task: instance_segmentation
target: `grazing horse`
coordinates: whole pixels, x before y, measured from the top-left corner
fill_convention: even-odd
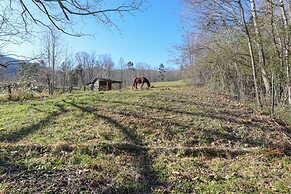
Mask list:
[[[139,84],[141,84],[140,89],[142,89],[142,88],[144,84],[144,83],[148,83],[147,84],[148,89],[150,87],[150,83],[148,79],[145,77],[137,77],[133,80],[133,84],[132,88],[136,87],[134,88],[138,89],[137,86]]]

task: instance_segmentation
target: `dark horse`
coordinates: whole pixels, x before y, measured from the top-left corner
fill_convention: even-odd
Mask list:
[[[148,83],[147,84],[148,89],[150,87],[150,83],[148,79],[145,77],[136,77],[133,82],[133,86],[131,87],[136,87],[134,88],[138,89],[137,86],[139,84],[141,84],[140,88],[142,89],[142,88],[144,84],[144,83]]]

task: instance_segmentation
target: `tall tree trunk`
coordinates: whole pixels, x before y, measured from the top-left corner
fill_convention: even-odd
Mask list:
[[[285,43],[283,48],[284,52],[286,71],[286,85],[288,97],[288,104],[291,105],[291,97],[290,72],[289,56],[290,48],[290,30],[289,23],[287,15],[288,14],[285,8],[285,4],[286,5],[284,0],[282,0],[280,1],[281,5],[280,7],[282,18],[283,18],[283,22],[285,31]]]
[[[271,18],[270,17],[272,37],[274,45],[276,50],[277,56],[279,60],[281,65],[280,67],[282,70],[283,73],[285,68],[284,46],[282,42],[284,42],[279,34],[277,27],[274,20],[274,6],[273,2],[268,1],[269,3],[269,10]],[[278,97],[281,102],[284,103],[284,91],[285,86],[283,82],[283,81],[285,78],[285,76],[281,74],[279,74],[278,79],[279,79],[278,86],[279,93],[279,97]]]
[[[275,115],[275,79],[274,81],[275,77],[274,79],[274,73],[272,73],[272,90],[271,94],[272,98],[270,99],[272,99],[271,103],[272,101],[271,105],[272,103],[271,112],[272,117],[276,116]]]
[[[270,84],[269,80],[267,76],[266,67],[266,62],[265,51],[262,38],[257,22],[257,14],[255,0],[250,0],[251,4],[253,20],[255,32],[258,38],[257,47],[258,45],[258,54],[259,56],[261,73],[264,85],[266,91],[266,95],[269,96],[270,96]]]
[[[289,0],[288,1],[288,8],[289,18],[289,22],[291,22],[291,1]]]
[[[282,42],[277,29],[274,21],[274,8],[273,3],[269,3],[269,10],[271,18],[270,19],[271,25],[270,23],[271,27],[272,37],[274,45],[276,49],[278,59],[280,59],[281,66],[284,67],[284,61],[282,55],[280,48],[281,48],[282,48]],[[280,47],[279,49],[278,44]],[[278,39],[276,38],[277,36],[278,38]]]
[[[258,106],[262,107],[262,105],[258,89],[257,82],[256,64],[254,56],[254,50],[253,48],[251,35],[250,35],[248,27],[246,24],[246,22],[244,10],[242,5],[241,0],[238,0],[237,2],[240,10],[242,23],[243,25],[244,30],[248,43],[249,52],[251,60],[252,68],[253,78],[255,90],[256,99]]]
[[[52,86],[51,94],[55,93],[54,92],[55,84],[55,47],[54,40],[51,41],[53,41],[52,54],[52,78],[51,82]]]

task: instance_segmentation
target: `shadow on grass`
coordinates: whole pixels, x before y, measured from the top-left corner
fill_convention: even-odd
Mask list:
[[[10,174],[24,171],[27,168],[23,166],[15,163],[14,160],[13,162],[9,156],[8,158],[9,154],[7,154],[7,155],[0,152],[0,175],[6,174]],[[1,175],[0,178],[1,179]],[[0,181],[1,183],[1,180]]]
[[[38,122],[29,126],[25,127],[23,127],[15,131],[10,131],[7,133],[0,133],[0,141],[4,142],[8,142],[13,143],[17,142],[29,135],[40,129],[41,129],[46,126],[53,122],[56,118],[67,111],[61,104],[56,104],[55,107],[56,105],[59,109],[59,111],[56,111],[50,114]]]
[[[232,109],[228,107],[223,107],[223,109],[218,109],[218,110],[211,109],[209,104],[205,105],[203,102],[194,104],[194,106],[200,106],[201,110],[191,112],[182,110],[178,110],[173,108],[163,107],[151,105],[141,104],[134,102],[114,101],[102,100],[100,99],[98,100],[104,103],[115,103],[123,105],[132,106],[138,107],[158,110],[164,112],[169,112],[175,114],[187,115],[219,120],[226,123],[230,123],[238,125],[242,125],[251,130],[255,132],[258,130],[265,133],[260,137],[254,137],[249,134],[239,135],[236,134],[236,128],[231,128],[227,127],[224,132],[219,132],[218,130],[208,131],[205,137],[211,137],[205,140],[211,143],[212,137],[226,141],[230,141],[253,146],[257,146],[271,148],[282,148],[285,152],[286,156],[291,154],[291,145],[285,144],[285,145],[280,142],[275,143],[268,139],[266,134],[270,132],[271,136],[273,132],[279,132],[283,136],[289,139],[291,138],[291,133],[289,129],[286,124],[282,123],[279,124],[271,121],[266,121],[262,119],[252,118],[252,115],[248,116],[241,116],[237,113],[233,113]],[[187,102],[183,101],[183,106],[187,106]],[[216,108],[215,103],[212,107]],[[127,116],[131,115],[133,113],[129,113]],[[221,108],[220,105],[217,107]]]
[[[141,174],[138,184],[140,186],[132,185],[122,186],[114,185],[106,189],[103,193],[150,193],[158,186],[162,184],[159,180],[158,174],[153,168],[153,158],[149,155],[148,150],[144,150],[126,149],[120,148],[125,151],[129,152],[135,156],[135,162],[138,167],[137,171]],[[118,121],[110,117],[103,115],[99,114],[97,109],[95,108],[84,106],[79,105],[73,102],[68,102],[64,101],[72,106],[77,108],[86,113],[94,114],[96,118],[100,118],[108,122],[113,126],[121,131],[121,132],[129,143],[137,145],[143,145],[142,139],[133,131],[128,128]]]
[[[133,112],[128,113],[124,112],[117,112],[117,114],[128,117],[128,118],[132,117],[133,118],[140,119],[149,120],[161,123],[161,125],[168,126],[174,126],[186,128],[190,126],[189,125],[180,123],[172,120],[167,120],[153,117],[146,115],[148,116],[143,116],[142,114],[138,114]],[[143,125],[149,127],[153,127],[152,123],[143,123]]]
[[[1,191],[1,193],[12,193],[10,194],[19,193],[101,193],[106,185],[102,185],[102,181],[98,182],[94,182],[94,175],[92,175],[90,171],[83,171],[83,172],[78,169],[59,169],[41,170],[43,169],[31,170],[26,169],[12,172],[6,172],[3,177],[0,177],[4,179],[4,184],[7,183],[7,188]]]

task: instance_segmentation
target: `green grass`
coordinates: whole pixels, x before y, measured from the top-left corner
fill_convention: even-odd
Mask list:
[[[163,193],[167,192],[178,193],[258,193],[291,192],[291,171],[290,152],[290,127],[279,124],[268,116],[258,115],[255,111],[224,96],[210,93],[202,90],[188,86],[182,81],[153,83],[151,90],[127,90],[103,92],[78,92],[31,101],[0,105],[0,191],[14,193],[20,191],[31,193],[35,192],[39,193],[70,192],[76,193],[93,191],[99,193]]]

